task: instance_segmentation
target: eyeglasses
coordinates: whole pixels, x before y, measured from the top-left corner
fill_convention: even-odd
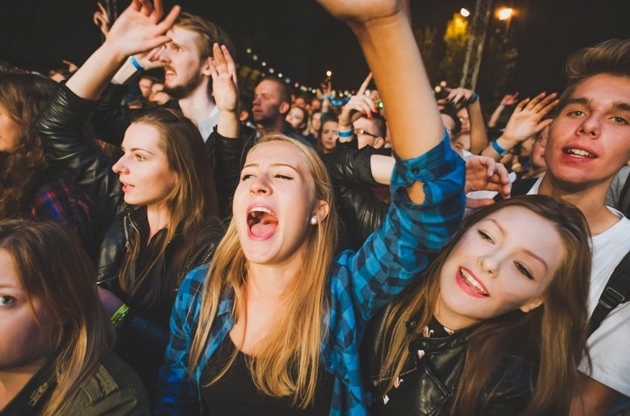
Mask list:
[[[358,136],[359,135],[364,134],[370,136],[374,138],[378,138],[379,136],[369,132],[363,129],[354,129],[354,134]]]

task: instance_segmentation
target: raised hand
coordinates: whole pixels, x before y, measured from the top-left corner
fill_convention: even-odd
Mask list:
[[[174,6],[166,17],[162,21],[163,13],[162,0],[155,0],[154,6],[147,0],[132,0],[131,4],[118,18],[114,23],[111,28],[105,43],[118,53],[128,56],[141,52],[148,51],[165,43],[171,39],[164,34],[173,26],[180,10],[179,6]]]
[[[213,57],[211,66],[211,70],[213,94],[214,99],[219,111],[224,111],[235,112],[237,107],[239,95],[238,90],[238,84],[236,70],[236,66],[226,46],[219,46],[216,42],[213,46]]]
[[[438,100],[438,104],[442,104],[451,103],[455,105],[459,105],[460,104],[466,106],[476,101],[478,97],[474,91],[469,89],[459,87],[454,89],[445,88],[448,94],[445,98]]]
[[[509,179],[507,170],[504,165],[497,163],[492,157],[479,156],[471,155],[466,158],[466,173],[465,192],[478,191],[495,191],[500,193],[503,198],[509,198],[511,190],[511,182]],[[477,208],[491,204],[495,201],[491,199],[475,199],[467,198],[466,206],[469,208]]]
[[[504,106],[510,106],[515,104],[519,101],[517,100],[519,94],[520,93],[516,92],[513,94],[505,94],[502,100],[501,99],[501,104]]]
[[[339,116],[339,128],[343,130],[351,128],[354,121],[363,115],[367,116],[371,118],[373,113],[377,112],[376,106],[370,97],[365,94],[365,92],[372,78],[372,74],[370,72],[355,95],[354,94],[344,106]]]
[[[532,99],[526,98],[519,103],[508,121],[502,136],[509,144],[516,145],[531,136],[539,132],[545,127],[551,123],[551,119],[542,120],[558,103],[555,93],[547,95],[544,91]]]
[[[106,10],[104,6],[99,2],[97,4],[100,9],[94,12],[93,19],[94,24],[99,27],[100,30],[104,37],[106,38],[109,32],[109,27],[110,23],[108,15]]]

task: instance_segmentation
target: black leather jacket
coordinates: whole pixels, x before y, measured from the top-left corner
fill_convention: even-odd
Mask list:
[[[330,153],[321,155],[332,179],[339,216],[342,223],[342,232],[340,244],[340,249],[347,249],[357,250],[371,233],[377,229],[388,210],[389,204],[375,193],[375,188],[381,188],[386,192],[388,188],[376,183],[372,175],[370,161],[371,155],[380,153],[369,145],[359,150],[341,147]]]
[[[134,307],[143,293],[142,286],[133,297],[123,292],[118,285],[116,276],[127,250],[126,246],[131,236],[138,233],[145,238],[140,241],[147,241],[148,228],[145,207],[135,208],[125,203],[118,175],[111,170],[111,161],[103,155],[93,142],[83,136],[83,126],[97,103],[79,97],[66,87],[62,85],[48,107],[42,113],[35,124],[41,135],[44,150],[51,165],[61,167],[69,171],[75,180],[103,209],[104,214],[103,223],[109,226],[100,246],[97,274],[97,282],[109,289],[131,307],[131,312],[127,316],[121,329],[124,334],[119,340],[129,346],[129,353],[138,355],[138,365],[142,366],[141,359],[146,365],[146,369],[133,366],[144,381],[148,378],[155,380],[168,339],[170,310],[176,294],[150,308]],[[216,219],[208,218],[205,224],[193,235],[183,237],[178,233],[168,246],[163,261],[164,266],[146,284],[155,284],[171,273],[177,273],[181,278],[191,269],[209,261],[219,240],[223,234],[223,228]],[[185,245],[194,248],[186,260],[184,269],[175,270],[170,265],[178,250]],[[230,154],[233,160],[241,160],[242,146],[233,146],[237,154]],[[131,360],[118,344],[117,349],[121,356],[133,365],[135,360]],[[237,162],[233,171],[241,172]],[[143,374],[146,370],[151,375]]]
[[[401,415],[446,416],[450,415],[452,401],[463,369],[467,345],[474,328],[458,331],[452,335],[444,338],[420,338],[411,342],[409,347],[411,354],[400,375],[401,382],[400,387],[404,394],[399,394],[393,389],[388,395],[392,397],[385,405],[380,391],[374,386],[374,382],[381,380],[380,372],[381,368],[382,352],[388,341],[384,339],[386,315],[390,309],[389,305],[372,319],[361,346],[361,362],[367,391],[371,391],[372,398],[371,415]],[[496,371],[490,378],[488,386],[498,386],[484,409],[471,410],[467,415],[502,416],[516,415],[527,406],[531,397],[531,371],[529,363],[516,357],[510,355],[503,358]],[[418,350],[424,351],[424,356],[420,359],[416,359]]]

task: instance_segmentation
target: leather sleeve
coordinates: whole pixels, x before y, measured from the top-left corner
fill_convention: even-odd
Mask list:
[[[131,122],[131,112],[126,106],[120,105],[128,89],[125,85],[116,85],[110,83],[100,98],[91,118],[92,125],[98,138],[106,142],[117,146],[121,145],[126,130],[129,126]]]
[[[244,163],[247,152],[253,147],[256,136],[256,130],[242,124],[239,138],[228,138],[220,135],[215,129],[206,142],[206,148],[208,152],[208,157],[212,166],[220,212],[223,219],[231,216],[231,208],[233,196],[240,179],[240,172]]]
[[[96,102],[79,97],[62,84],[49,104],[36,121],[36,127],[41,136],[43,148],[49,162],[53,168],[67,171],[71,176],[97,204],[102,207],[108,224],[123,203],[121,186],[117,175],[112,171],[109,159],[101,153],[91,138],[85,136],[84,127],[88,118],[95,107]]]

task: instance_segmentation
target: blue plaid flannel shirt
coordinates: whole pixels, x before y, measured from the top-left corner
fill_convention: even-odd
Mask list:
[[[338,256],[332,265],[329,279],[331,308],[327,317],[328,335],[322,342],[321,362],[325,369],[335,377],[330,416],[367,414],[365,397],[360,376],[358,351],[368,320],[428,265],[428,255],[441,249],[458,227],[464,211],[465,202],[464,191],[465,167],[462,159],[451,149],[448,136],[444,141],[422,156],[411,160],[397,161],[391,180],[392,204],[379,229],[372,234],[357,252],[345,251]],[[201,413],[199,385],[203,369],[199,368],[191,375],[187,366],[189,349],[200,317],[201,292],[208,270],[207,264],[190,272],[180,287],[171,318],[171,337],[166,353],[166,364],[159,370],[158,397],[154,413],[160,415],[192,415]],[[233,298],[227,295],[221,301],[202,362],[207,362],[234,325],[231,314]],[[425,201],[418,205],[412,203],[404,190],[416,180],[424,183]]]

